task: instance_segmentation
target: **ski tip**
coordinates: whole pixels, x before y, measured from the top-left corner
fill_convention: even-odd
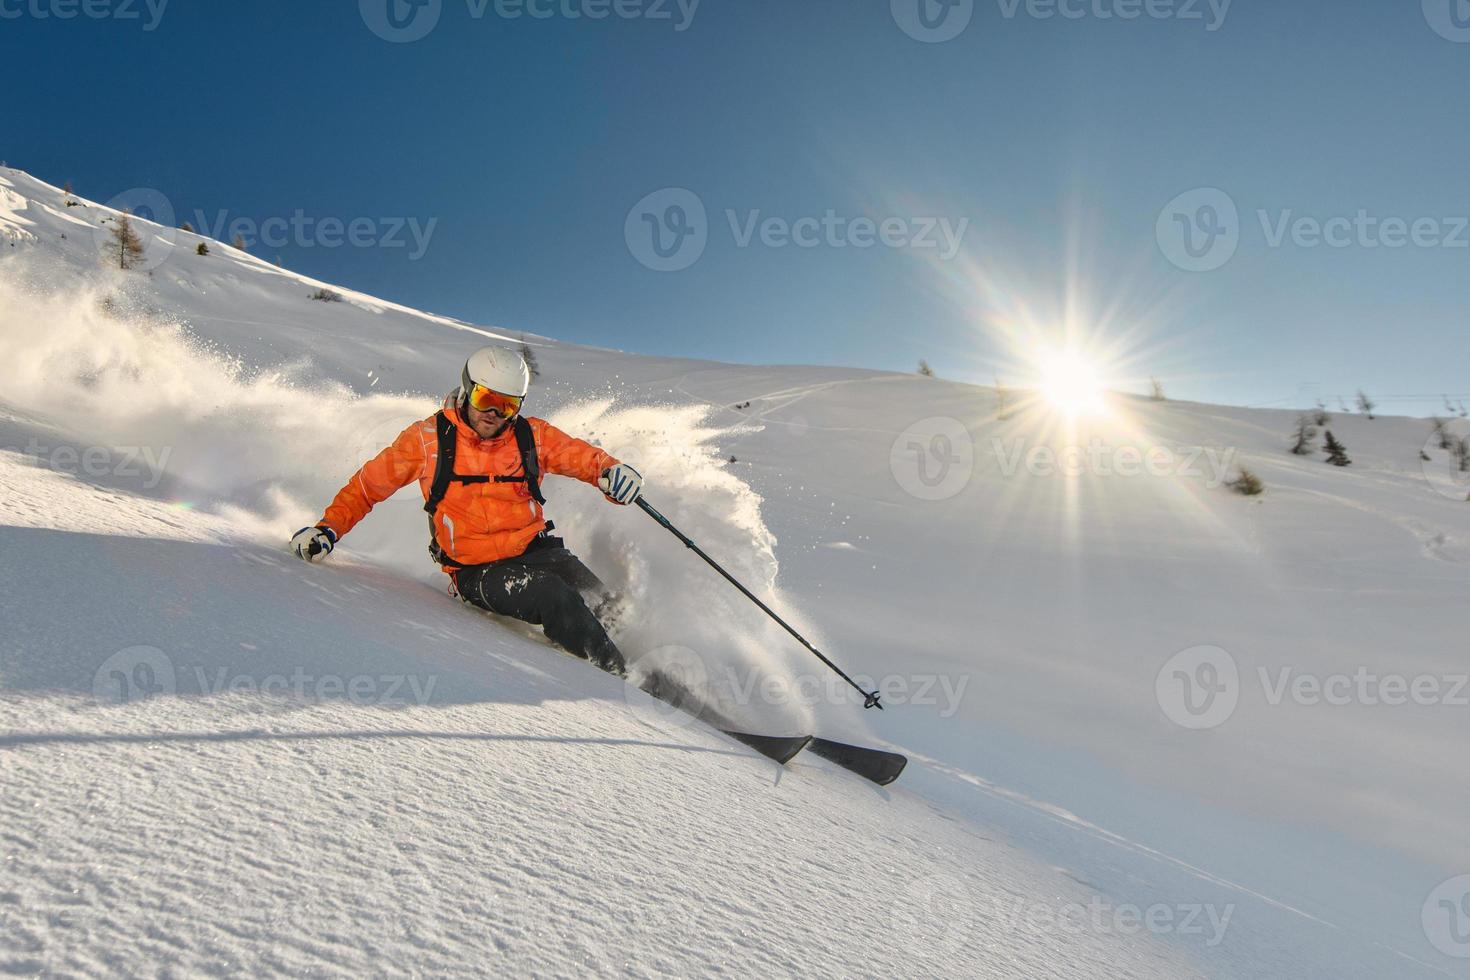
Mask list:
[[[881,778],[873,779],[877,784],[886,786],[896,781],[902,774],[908,763],[907,758],[901,755],[893,754],[893,761],[889,770]]]
[[[820,757],[867,779],[880,786],[886,786],[897,780],[907,766],[908,759],[900,754],[817,738],[811,742],[811,751]]]

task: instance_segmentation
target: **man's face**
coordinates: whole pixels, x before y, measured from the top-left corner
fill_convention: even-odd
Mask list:
[[[492,439],[499,435],[504,429],[508,420],[495,410],[481,411],[466,402],[465,408],[466,420],[477,435],[484,439]]]

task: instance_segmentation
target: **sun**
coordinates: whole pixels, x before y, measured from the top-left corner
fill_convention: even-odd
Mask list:
[[[1106,411],[1106,390],[1101,374],[1096,367],[1075,348],[1044,351],[1039,359],[1040,393],[1049,405],[1070,417],[1100,414]]]

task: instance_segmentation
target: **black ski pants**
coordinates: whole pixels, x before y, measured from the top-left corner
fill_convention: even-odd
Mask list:
[[[483,609],[543,627],[547,637],[557,645],[603,669],[621,675],[626,672],[624,658],[588,605],[586,596],[601,602],[610,591],[564,544],[560,538],[543,535],[533,540],[523,555],[487,564],[467,566],[456,572],[456,587],[464,600]]]

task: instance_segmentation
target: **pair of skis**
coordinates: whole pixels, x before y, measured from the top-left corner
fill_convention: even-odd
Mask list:
[[[783,766],[805,750],[884,787],[899,778],[908,761],[904,755],[871,748],[846,744],[810,735],[788,736],[770,736],[741,731],[734,722],[724,717],[682,685],[665,675],[653,673],[638,685],[645,693],[688,714]],[[575,659],[574,655],[539,636],[541,630],[528,631],[524,635],[538,639],[560,653]],[[500,619],[492,614],[481,610],[485,615]]]
[[[903,755],[866,747],[851,745],[809,735],[788,737],[756,735],[732,730],[720,729],[724,733],[784,766],[804,750],[809,750],[815,755],[865,778],[881,786],[885,786],[897,780],[906,766],[908,760]]]
[[[846,744],[810,735],[778,736],[755,734],[742,731],[687,689],[665,675],[653,672],[639,686],[644,692],[687,713],[781,765],[787,764],[804,750],[810,750],[815,755],[884,787],[897,780],[907,765],[907,758],[899,754],[871,748]]]

